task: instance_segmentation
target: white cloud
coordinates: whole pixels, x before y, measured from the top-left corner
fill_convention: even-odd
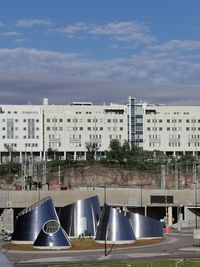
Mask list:
[[[78,23],[71,24],[64,28],[58,30],[61,32],[72,34],[74,34],[78,32],[87,31],[89,29],[89,25],[86,24],[86,23],[76,22]]]
[[[61,103],[64,99],[72,101],[80,100],[97,101],[101,103],[109,101],[116,101],[120,102],[125,99],[130,95],[134,96],[139,99],[150,101],[166,102],[174,100],[183,102],[191,98],[190,103],[197,103],[200,96],[200,79],[199,75],[200,69],[200,60],[195,63],[191,57],[182,59],[178,58],[170,57],[164,53],[158,56],[156,53],[142,54],[127,58],[116,58],[100,60],[92,60],[77,54],[69,54],[50,51],[43,51],[35,49],[18,48],[16,49],[0,49],[0,95],[1,101],[11,103],[13,101],[23,103],[31,99],[32,100],[38,102],[45,96],[49,97],[54,102]]]
[[[150,30],[148,26],[146,24],[133,21],[129,21],[127,22],[112,22],[104,25],[98,26],[93,26],[89,32],[90,34],[99,35],[107,35],[114,39],[118,40],[119,41],[133,41],[148,42],[153,41],[156,39],[148,34]]]
[[[3,28],[4,26],[4,25],[1,21],[0,23],[0,28]]]
[[[15,24],[15,26],[20,27],[26,27],[41,26],[51,26],[52,24],[52,22],[48,19],[34,19],[28,18],[30,19],[25,19],[17,20]]]
[[[4,36],[13,37],[11,36],[16,36],[20,35],[20,33],[15,31],[9,31],[11,32],[6,32],[0,33],[0,35]]]
[[[171,40],[167,42],[162,44],[151,47],[152,50],[155,50],[163,52],[178,50],[178,49],[185,50],[193,50],[200,49],[200,41],[186,40]]]
[[[103,25],[86,24],[86,23],[79,22],[72,24],[71,24],[64,28],[58,29],[57,31],[69,34],[73,34],[73,36],[76,34],[84,33],[93,36],[106,36],[117,41],[124,42],[133,42],[148,43],[154,41],[155,41],[155,37],[154,37],[149,34],[150,30],[148,26],[146,24],[133,21],[123,22],[113,22]]]

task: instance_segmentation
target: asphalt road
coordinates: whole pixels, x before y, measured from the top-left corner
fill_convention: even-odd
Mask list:
[[[65,251],[48,251],[28,252],[10,251],[6,251],[5,254],[15,267],[22,267],[47,266],[50,264],[64,264],[77,263],[103,262],[112,261],[128,261],[150,259],[172,259],[195,258],[200,258],[200,247],[195,247],[192,245],[200,243],[200,240],[193,240],[193,232],[190,230],[184,230],[179,233],[172,233],[166,236],[165,240],[161,243],[147,246],[122,249],[118,249],[114,247],[110,254],[106,256],[104,254],[104,250],[74,251],[67,250]]]

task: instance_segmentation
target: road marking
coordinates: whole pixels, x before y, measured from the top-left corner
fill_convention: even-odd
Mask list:
[[[45,262],[66,262],[70,261],[72,262],[76,261],[80,261],[80,260],[73,257],[49,257],[47,258],[40,258],[29,260],[24,261],[20,261],[20,263],[30,263]]]

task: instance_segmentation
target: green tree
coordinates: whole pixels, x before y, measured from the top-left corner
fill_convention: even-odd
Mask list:
[[[59,158],[59,152],[55,149],[49,148],[47,152],[47,157],[52,160],[58,160]]]
[[[97,143],[94,143],[88,142],[85,144],[87,152],[86,153],[86,159],[89,163],[93,163],[96,159],[96,152],[97,152],[99,148]]]

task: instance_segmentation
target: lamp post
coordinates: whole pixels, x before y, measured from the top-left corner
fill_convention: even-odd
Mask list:
[[[105,233],[104,246],[104,255],[107,256],[107,223],[106,225]],[[105,214],[104,212],[105,220],[107,215],[106,208],[106,186],[99,186],[99,187],[104,189],[104,202]]]
[[[196,209],[195,216],[195,229],[197,229],[197,182],[193,182],[192,184],[194,185],[194,191],[195,195],[194,193],[195,197],[195,201],[194,199],[195,203],[195,207]]]

